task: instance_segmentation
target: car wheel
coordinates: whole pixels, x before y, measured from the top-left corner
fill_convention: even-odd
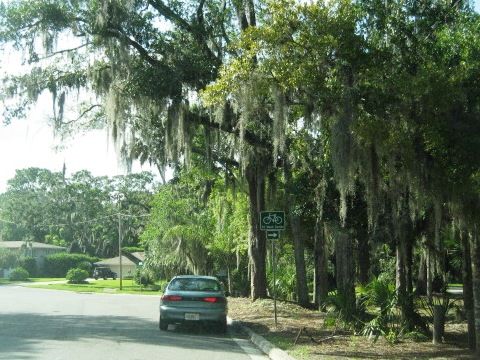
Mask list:
[[[95,280],[98,280],[98,277],[94,277]]]
[[[168,329],[168,322],[160,320],[162,319],[160,317],[159,322],[159,329],[163,331],[169,330]]]
[[[116,277],[114,275],[113,280],[116,280]]]
[[[104,280],[107,280],[107,277],[103,277]]]

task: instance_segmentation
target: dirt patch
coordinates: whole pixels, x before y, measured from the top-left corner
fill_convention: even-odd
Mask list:
[[[272,300],[258,300],[253,302],[245,298],[229,298],[229,315],[232,319],[240,321],[246,326],[284,350],[297,360],[330,359],[425,359],[474,359],[473,354],[468,350],[466,322],[450,322],[446,323],[444,343],[435,345],[430,341],[420,342],[408,339],[402,339],[393,345],[381,338],[376,343],[363,336],[356,336],[349,332],[336,331],[324,325],[325,314],[318,311],[304,309],[293,303],[277,301],[277,324],[275,326],[274,305]]]

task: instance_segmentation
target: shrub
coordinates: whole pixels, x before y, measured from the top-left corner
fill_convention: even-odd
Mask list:
[[[133,276],[135,283],[139,284],[143,286],[151,285],[155,283],[155,279],[153,277],[147,270],[143,269],[137,268]]]
[[[35,277],[38,275],[37,272],[37,267],[35,259],[31,257],[21,257],[17,260],[16,265],[17,267],[21,267],[27,270],[29,274],[30,277]]]
[[[87,271],[90,275],[92,273],[93,269],[93,264],[91,262],[87,261],[81,261],[83,262],[79,262],[76,267],[83,270]]]
[[[88,271],[81,269],[77,268],[73,268],[67,271],[66,278],[69,282],[70,283],[74,283],[76,284],[85,282],[89,275]]]
[[[25,281],[29,279],[29,274],[27,270],[23,268],[19,267],[13,269],[9,276],[9,280],[12,281]]]
[[[78,264],[85,262],[94,263],[100,260],[99,258],[90,256],[85,254],[69,253],[58,253],[50,255],[45,258],[44,271],[45,276],[50,277],[64,277],[68,270],[74,268],[79,268],[84,266]]]

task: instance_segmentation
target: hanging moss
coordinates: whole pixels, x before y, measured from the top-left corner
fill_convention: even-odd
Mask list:
[[[285,99],[285,94],[279,86],[274,86],[273,91],[274,102],[273,123],[272,133],[273,145],[273,161],[275,162],[278,156],[284,153],[285,149],[286,128],[287,118],[287,105]]]

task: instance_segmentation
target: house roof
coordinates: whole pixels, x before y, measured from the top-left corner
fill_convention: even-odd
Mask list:
[[[27,244],[26,243],[25,241],[0,241],[0,247],[4,247],[10,249],[20,249]],[[51,249],[62,250],[66,250],[66,248],[64,247],[48,244],[36,242],[28,242],[29,246],[31,243],[31,247],[35,249]]]
[[[111,265],[119,265],[119,256],[112,258],[99,261],[94,263],[96,265],[110,266]],[[122,256],[122,266],[125,265],[131,265],[136,266],[136,264],[125,256]]]
[[[131,255],[135,257],[137,259],[142,262],[145,260],[145,253],[143,252],[132,252]]]

